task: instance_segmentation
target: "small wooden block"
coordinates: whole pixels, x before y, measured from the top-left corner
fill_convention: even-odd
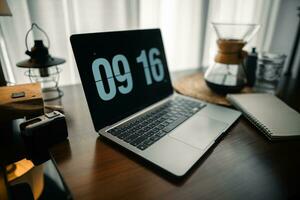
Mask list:
[[[20,85],[0,87],[0,122],[3,122],[19,118],[25,117],[32,117],[40,115],[44,113],[44,107],[40,83],[31,83],[29,84],[20,84]]]

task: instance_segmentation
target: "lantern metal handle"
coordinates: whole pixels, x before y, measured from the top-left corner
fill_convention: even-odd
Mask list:
[[[28,42],[28,36],[29,34],[33,29],[35,27],[45,35],[47,40],[48,46],[48,50],[50,47],[50,41],[48,36],[46,32],[35,23],[32,23],[31,28],[27,31],[25,39],[25,43],[27,51],[29,51],[28,45],[27,40]]]

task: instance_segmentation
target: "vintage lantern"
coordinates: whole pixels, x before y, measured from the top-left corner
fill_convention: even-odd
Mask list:
[[[61,97],[64,93],[58,88],[59,80],[59,76],[61,69],[57,66],[66,62],[63,58],[52,57],[49,53],[50,45],[50,41],[48,36],[44,30],[40,28],[37,24],[33,23],[30,29],[27,33],[25,39],[26,50],[25,54],[27,54],[31,58],[17,63],[17,67],[25,68],[29,69],[25,73],[26,76],[28,76],[31,82],[37,82],[41,83],[42,91],[44,94],[44,101],[49,101],[57,99]],[[44,34],[47,39],[48,46],[45,46],[42,40],[34,40],[34,45],[29,52],[28,43],[28,34],[35,28],[40,31]]]

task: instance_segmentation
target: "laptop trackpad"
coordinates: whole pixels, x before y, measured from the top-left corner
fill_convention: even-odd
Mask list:
[[[179,126],[179,127],[174,130],[169,136],[173,138],[177,139],[187,144],[200,149],[206,149],[208,145],[209,145],[220,136],[227,126],[227,124],[223,122],[213,119],[209,118],[209,117],[202,114],[198,114]]]

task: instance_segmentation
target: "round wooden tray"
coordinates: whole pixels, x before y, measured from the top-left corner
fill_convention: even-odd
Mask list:
[[[177,81],[173,84],[174,89],[179,93],[188,96],[201,100],[211,103],[228,106],[232,106],[226,98],[226,95],[221,95],[214,92],[206,85],[203,75],[203,73],[196,73],[191,75],[190,75],[183,78]],[[239,93],[252,93],[253,89],[250,87],[246,87]]]

